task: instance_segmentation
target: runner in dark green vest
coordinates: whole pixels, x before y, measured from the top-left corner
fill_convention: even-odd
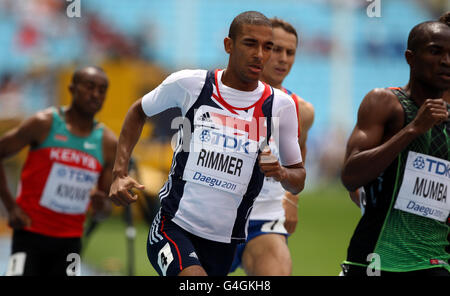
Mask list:
[[[449,227],[446,223],[450,212],[450,138],[449,103],[443,99],[443,93],[450,88],[450,27],[440,22],[424,22],[414,27],[410,33],[405,57],[410,67],[410,79],[408,84],[401,88],[375,89],[368,93],[362,102],[358,114],[357,123],[349,139],[342,175],[342,182],[349,191],[354,191],[363,186],[366,196],[366,205],[365,212],[355,230],[348,249],[347,259],[342,265],[344,275],[443,275],[450,276],[450,269],[448,262],[450,256],[447,252]]]

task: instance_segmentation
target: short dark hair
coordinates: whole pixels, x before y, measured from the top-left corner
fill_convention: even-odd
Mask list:
[[[76,84],[80,82],[83,75],[87,69],[91,68],[95,69],[106,76],[106,74],[102,67],[96,66],[87,66],[85,67],[80,68],[76,70],[75,70],[72,76],[72,84]]]
[[[407,44],[407,49],[413,51],[415,50],[429,38],[430,34],[430,28],[438,26],[441,26],[446,25],[445,23],[436,21],[425,21],[413,27],[409,34]]]
[[[229,31],[228,37],[234,40],[237,36],[242,26],[242,25],[246,24],[253,25],[262,25],[272,27],[272,24],[270,20],[263,14],[259,12],[255,11],[248,11],[241,13],[233,19],[233,20],[230,26]]]
[[[295,35],[298,44],[298,35],[296,29],[289,23],[281,19],[275,17],[270,19],[273,28],[281,28],[285,31],[291,34]]]
[[[440,22],[446,24],[448,26],[450,26],[450,11],[448,11],[444,13],[440,16],[439,21]]]

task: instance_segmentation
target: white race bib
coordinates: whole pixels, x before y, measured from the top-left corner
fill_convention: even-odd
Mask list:
[[[448,197],[448,188],[450,184],[450,162],[439,158],[411,151],[409,151],[402,184],[394,208],[417,215],[437,220],[442,222],[446,221],[450,211],[450,201]]]
[[[40,202],[40,205],[58,213],[71,214],[82,214],[86,212],[90,199],[90,192],[97,183],[99,173],[90,171],[83,169],[54,162],[45,186]]]
[[[253,168],[258,155],[259,141],[254,137],[249,136],[249,133],[239,127],[233,127],[233,120],[242,126],[246,121],[239,117],[233,117],[222,110],[207,106],[203,106],[194,114],[194,132],[191,139],[190,146],[190,151],[183,176],[183,180],[222,190],[239,195],[243,195],[246,191],[253,172]],[[248,125],[252,124],[250,119]]]

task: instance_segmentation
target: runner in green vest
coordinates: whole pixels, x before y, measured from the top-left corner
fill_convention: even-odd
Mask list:
[[[365,212],[355,230],[348,249],[347,259],[342,265],[344,275],[443,275],[450,276],[450,269],[448,262],[450,256],[447,252],[449,227],[446,223],[450,212],[450,141],[449,102],[444,101],[443,93],[450,88],[450,27],[440,22],[424,22],[414,27],[410,32],[405,56],[410,68],[410,80],[406,86],[371,90],[363,100],[359,109],[357,123],[348,141],[346,155],[342,175],[342,182],[349,191],[354,191],[363,185],[366,196]]]

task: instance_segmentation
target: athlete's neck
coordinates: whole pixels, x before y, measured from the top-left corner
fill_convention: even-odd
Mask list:
[[[258,86],[258,80],[254,81],[243,81],[245,80],[239,78],[239,76],[231,70],[227,68],[223,72],[221,79],[222,83],[227,86],[237,90],[244,91],[251,91],[255,90]]]
[[[273,87],[281,90],[283,89],[282,85],[282,81],[280,82],[276,82],[270,79],[270,78],[263,75],[261,77],[261,81],[262,81],[268,84]]]
[[[434,99],[443,98],[444,92],[443,90],[434,88],[434,87],[429,86],[411,79],[407,85],[403,88],[410,97],[415,101],[418,106],[420,106],[428,99]]]
[[[80,112],[72,105],[62,112],[64,113],[66,124],[70,127],[70,131],[80,136],[84,136],[89,134],[92,130],[94,126],[94,116],[86,114]]]

